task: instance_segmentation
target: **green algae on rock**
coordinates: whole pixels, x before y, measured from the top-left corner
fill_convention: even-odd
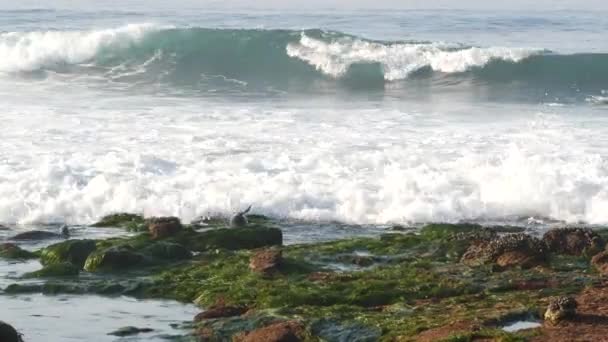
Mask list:
[[[58,263],[69,262],[81,268],[83,267],[88,256],[96,250],[96,244],[95,240],[69,240],[63,242],[51,245],[43,249],[40,253],[40,260],[43,265],[49,265]]]
[[[45,277],[54,277],[77,276],[79,273],[80,269],[73,264],[69,262],[62,262],[60,263],[55,263],[44,266],[42,269],[34,272],[28,273],[23,276],[24,278]]]
[[[144,225],[144,220],[143,216],[137,214],[123,213],[117,213],[104,216],[101,220],[91,225],[91,227],[109,227],[124,228],[128,230],[138,231],[147,229]]]
[[[134,267],[140,264],[144,259],[143,255],[135,252],[131,249],[123,246],[119,246],[97,251],[88,256],[84,265],[84,270],[89,272],[108,271],[119,271]]]
[[[0,258],[13,259],[32,259],[38,257],[36,254],[20,248],[18,245],[11,243],[4,243],[0,245]]]

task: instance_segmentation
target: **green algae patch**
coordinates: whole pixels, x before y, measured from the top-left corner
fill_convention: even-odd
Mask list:
[[[145,225],[144,217],[142,215],[126,213],[117,213],[105,216],[99,221],[91,225],[91,227],[109,227],[122,228],[126,229],[130,231],[140,231],[148,229]]]
[[[226,228],[212,229],[201,232],[196,232],[192,230],[186,230],[180,234],[173,238],[173,240],[185,246],[191,250],[200,252],[218,249],[234,250],[247,249],[253,249],[268,246],[281,245],[283,240],[282,232],[279,228],[265,227],[247,227],[245,228]]]
[[[0,244],[0,258],[11,259],[33,259],[38,257],[37,254],[23,249],[15,244],[9,243]]]
[[[64,262],[60,263],[56,263],[45,266],[40,270],[34,272],[28,273],[23,276],[24,278],[47,277],[59,277],[76,276],[80,273],[80,269],[69,262]]]
[[[68,262],[80,268],[84,266],[86,260],[91,253],[96,250],[96,244],[95,240],[69,240],[63,242],[51,245],[41,250],[40,255],[40,260],[43,265],[49,265]]]

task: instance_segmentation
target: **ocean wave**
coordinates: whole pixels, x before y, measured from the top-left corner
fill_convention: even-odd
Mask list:
[[[338,32],[318,30],[272,30],[179,28],[148,24],[134,24],[112,29],[81,31],[11,32],[0,34],[0,72],[15,74],[37,72],[59,72],[101,76],[114,82],[161,83],[208,89],[221,85],[229,87],[248,87],[265,86],[279,89],[296,86],[301,88],[316,89],[319,84],[365,88],[382,88],[387,84],[406,83],[412,80],[429,79],[434,85],[491,84],[516,84],[524,89],[528,85],[536,89],[560,87],[569,91],[589,90],[589,96],[607,87],[605,75],[608,65],[608,53],[562,55],[539,49],[504,47],[479,47],[437,42],[401,41],[375,41]]]

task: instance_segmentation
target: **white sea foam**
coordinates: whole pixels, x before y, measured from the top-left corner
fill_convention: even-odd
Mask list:
[[[4,101],[2,138],[0,142],[0,222],[53,222],[88,223],[107,213],[122,211],[139,212],[148,215],[177,215],[187,221],[211,212],[227,215],[252,203],[255,213],[309,220],[335,220],[354,223],[445,221],[522,216],[540,216],[575,222],[608,223],[608,167],[606,163],[608,124],[604,118],[582,112],[570,113],[571,107],[542,107],[546,114],[536,113],[529,107],[513,105],[489,106],[459,104],[444,97],[432,106],[409,104],[407,110],[362,103],[322,106],[295,104],[274,106],[266,102],[225,104],[186,98],[158,98],[142,95],[107,93],[90,89],[85,85],[71,84],[69,93],[60,93],[64,83],[0,82],[0,95]]]
[[[300,42],[289,44],[286,49],[288,56],[305,61],[324,73],[333,77],[339,77],[344,75],[351,65],[358,63],[380,63],[384,69],[384,77],[388,80],[398,80],[407,78],[411,73],[425,67],[429,67],[436,71],[447,73],[463,72],[474,67],[480,67],[495,59],[517,62],[543,51],[536,49],[497,47],[482,48],[474,47],[461,47],[453,44],[433,43],[416,43],[384,44],[352,38],[344,38],[328,42],[312,38],[303,33]]]
[[[100,49],[110,46],[123,47],[138,41],[148,32],[165,27],[151,24],[131,24],[119,28],[83,31],[50,31],[12,32],[0,33],[0,72],[10,72],[31,71],[46,67],[67,64],[76,64],[88,62],[97,54]]]

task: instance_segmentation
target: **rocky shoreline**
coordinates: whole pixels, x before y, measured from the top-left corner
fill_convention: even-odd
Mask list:
[[[603,275],[608,274],[607,229],[565,228],[551,230],[538,238],[517,227],[484,227],[473,224],[430,224],[419,229],[392,231],[375,238],[353,238],[328,242],[284,246],[280,224],[262,216],[250,215],[247,227],[229,228],[224,220],[212,219],[185,226],[175,218],[144,218],[130,213],[107,216],[93,226],[125,229],[133,235],[104,239],[69,239],[35,251],[25,251],[13,240],[0,244],[0,259],[38,259],[44,268],[24,275],[23,280],[7,286],[0,294],[20,295],[29,293],[118,296],[125,295],[140,298],[172,299],[199,305],[202,312],[185,326],[192,332],[181,340],[204,341],[554,341],[600,340],[606,336],[608,317],[608,288]],[[535,322],[535,328],[510,331],[504,327],[520,321]],[[126,326],[113,334],[117,336],[144,333],[149,330]]]

